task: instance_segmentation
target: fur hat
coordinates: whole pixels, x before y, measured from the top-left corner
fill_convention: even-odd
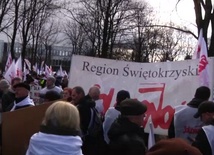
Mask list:
[[[146,155],[202,155],[202,153],[196,148],[192,146],[182,139],[178,138],[175,138],[171,139],[167,139],[161,140],[154,145],[147,153]]]
[[[145,105],[139,101],[135,99],[126,99],[121,102],[119,107],[117,107],[117,111],[118,109],[121,113],[121,115],[139,115],[144,114],[147,110],[147,109],[146,105]]]

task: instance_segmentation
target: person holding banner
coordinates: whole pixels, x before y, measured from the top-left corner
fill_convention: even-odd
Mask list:
[[[198,107],[203,101],[207,101],[209,99],[210,95],[210,90],[209,88],[205,86],[200,86],[202,87],[197,88],[194,98],[186,105],[182,105],[175,107],[174,119],[171,124],[169,128],[168,133],[169,138],[174,138],[174,137],[178,138],[182,138],[184,139],[191,144],[195,138],[203,124],[203,123],[199,118],[195,118],[193,117],[194,115],[197,111]]]
[[[112,155],[145,155],[147,150],[146,146],[145,145],[144,128],[142,126],[144,120],[145,114],[147,110],[147,106],[135,99],[125,99],[125,100],[121,102],[120,107],[118,108],[121,113],[121,114],[114,122],[111,126],[109,132],[108,131],[108,136],[110,140],[109,145],[109,154]]]
[[[202,128],[198,133],[196,137],[194,142],[191,144],[200,150],[203,155],[214,155],[214,133],[213,135],[214,127],[214,102],[209,101],[205,101],[198,107],[198,111],[197,112],[194,116],[195,118],[199,118],[200,117],[204,124],[206,125],[202,127]]]
[[[49,106],[45,113],[45,116],[43,120],[42,124],[40,128],[40,132],[36,133],[31,137],[28,149],[26,155],[42,155],[40,154],[47,155],[83,155],[82,152],[81,145],[82,147],[82,141],[80,135],[81,134],[80,127],[80,120],[79,113],[76,107],[68,102],[62,101],[58,101]]]

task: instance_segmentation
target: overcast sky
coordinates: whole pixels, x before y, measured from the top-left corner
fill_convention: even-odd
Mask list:
[[[171,21],[181,25],[187,26],[189,28],[194,32],[197,32],[197,29],[195,25],[194,4],[193,6],[193,0],[180,0],[179,5],[178,3],[177,8],[175,7],[178,0],[144,0],[146,1],[154,8],[155,16],[161,21],[165,22],[169,22]],[[7,38],[3,36],[0,33],[0,40],[4,40],[7,41]],[[140,1],[142,0],[138,0],[136,1]]]
[[[176,4],[178,0],[145,0],[153,7],[154,7],[155,14],[157,17],[157,18],[167,22],[172,21],[178,24],[184,25],[191,28],[193,31],[195,28],[196,32],[197,30],[195,26],[195,18],[194,9],[194,5],[192,0],[180,0],[176,8]]]

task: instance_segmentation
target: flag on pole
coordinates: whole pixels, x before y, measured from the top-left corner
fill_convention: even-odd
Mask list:
[[[205,86],[209,87],[209,66],[207,50],[207,45],[205,41],[203,36],[203,32],[201,28],[199,36],[196,50],[193,56],[193,58],[199,59],[199,63],[198,67],[199,75],[200,84],[201,86]]]
[[[62,68],[61,64],[60,67],[58,71],[57,70],[57,75],[63,77],[64,75],[64,73],[62,69]]]
[[[20,56],[16,62],[15,66],[16,72],[16,77],[20,77],[22,80],[22,74],[23,76],[22,69],[22,59],[21,54]]]
[[[199,69],[198,67],[199,72],[200,84],[201,86],[205,86],[209,87],[209,66],[207,51],[207,46],[205,41],[204,38],[202,38],[201,43],[201,48],[199,62]]]
[[[199,35],[197,45],[192,57],[192,59],[199,59],[200,58],[201,48],[202,41],[203,37],[203,31],[201,28]]]
[[[10,82],[11,82],[11,81],[15,76],[16,78],[16,71],[15,60],[13,60],[12,63],[5,73],[4,76],[4,78]]]
[[[11,53],[9,53],[8,56],[7,61],[5,67],[5,72],[8,70],[13,61],[12,58]]]
[[[50,77],[51,75],[51,71],[49,67],[45,64],[45,75],[46,77]]]
[[[149,149],[153,146],[155,145],[155,141],[154,132],[153,124],[151,121],[149,124],[149,132],[148,145],[148,149]]]

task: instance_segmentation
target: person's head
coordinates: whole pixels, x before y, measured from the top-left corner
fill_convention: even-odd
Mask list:
[[[123,100],[120,104],[120,105],[117,109],[121,112],[121,116],[126,117],[132,122],[140,126],[142,126],[144,120],[145,114],[145,113],[147,110],[147,106],[142,103],[139,101],[135,99],[127,99]]]
[[[90,88],[88,94],[94,101],[98,100],[100,95],[100,89],[96,86],[94,86]]]
[[[119,106],[122,101],[126,99],[130,99],[130,93],[128,91],[124,90],[120,90],[117,94],[116,99],[116,103],[117,101],[116,106]]]
[[[79,101],[83,98],[84,98],[85,94],[85,93],[82,87],[78,86],[77,86],[73,88],[72,91],[72,102],[76,105],[77,105]]]
[[[4,92],[4,91],[8,90],[8,89],[10,86],[9,82],[5,79],[1,79],[3,80],[0,80],[0,91]]]
[[[202,153],[196,148],[187,143],[186,141],[180,138],[173,138],[171,139],[164,139],[157,142],[154,146],[150,148],[146,154],[147,155],[202,155]]]
[[[47,88],[55,86],[56,79],[54,78],[56,77],[51,76],[47,78],[46,83]]]
[[[195,98],[203,100],[208,100],[210,96],[210,89],[209,88],[205,86],[200,86],[202,87],[197,88],[194,96]]]
[[[20,82],[22,83],[19,83],[13,86],[15,90],[15,98],[20,98],[28,96],[28,95],[30,91],[30,86],[26,83]]]
[[[12,87],[17,84],[22,82],[21,78],[17,77],[13,78],[11,81],[11,85]]]
[[[72,99],[71,95],[72,97],[72,89],[68,87],[65,87],[63,90],[63,99],[67,101],[71,101]]]
[[[212,123],[214,120],[214,102],[210,101],[205,101],[203,102],[199,105],[197,113],[193,116],[196,118],[199,118],[200,117],[203,123],[208,124]]]
[[[76,107],[68,102],[62,101],[56,101],[56,102],[49,106],[45,113],[45,116],[43,120],[42,124],[46,126],[51,126],[51,127],[67,129],[73,130],[80,131],[80,122],[79,113]]]
[[[49,91],[48,90],[44,96],[44,101],[46,102],[53,101],[61,99],[61,95],[57,92],[53,90]]]

